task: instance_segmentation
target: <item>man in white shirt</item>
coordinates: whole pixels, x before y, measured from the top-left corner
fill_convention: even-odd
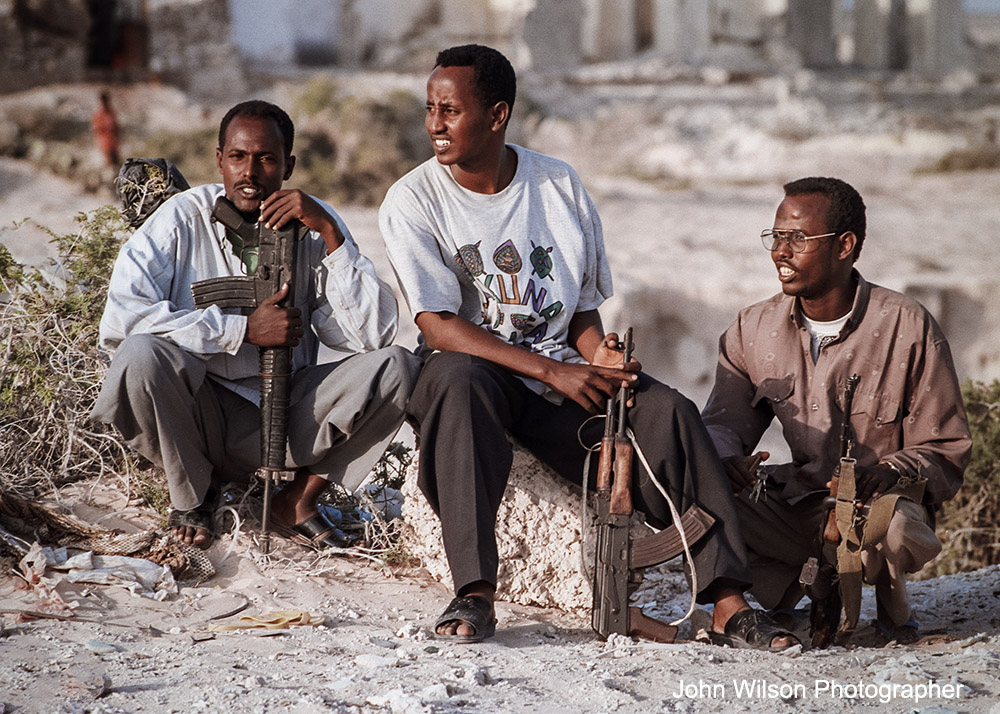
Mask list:
[[[282,190],[294,168],[292,121],[280,107],[256,99],[233,107],[221,121],[216,163],[224,183],[192,188],[168,199],[124,245],[116,261],[100,331],[100,345],[114,356],[92,417],[116,426],[129,445],[165,471],[173,509],[167,524],[178,538],[203,548],[211,544],[214,491],[218,483],[244,479],[260,465],[258,347],[293,346],[293,373],[290,390],[287,466],[298,470],[295,479],[273,497],[275,530],[317,547],[345,545],[338,531],[318,512],[317,500],[331,480],[353,491],[362,481],[401,423],[420,360],[399,347],[390,347],[397,328],[397,308],[390,287],[377,277],[372,263],[360,253],[345,224],[330,206],[296,189]],[[276,230],[297,219],[309,229],[297,247],[294,305],[283,309],[276,304],[287,295],[287,285],[246,317],[233,309],[195,308],[190,285],[204,279],[245,275],[252,258],[239,240],[210,218],[216,199],[224,193],[249,223],[262,221]],[[317,365],[319,341],[343,355],[338,361]]]
[[[457,594],[435,626],[436,635],[457,642],[477,642],[495,633],[494,599],[498,562],[494,523],[512,461],[508,432],[564,477],[579,482],[586,453],[577,440],[577,430],[626,380],[636,395],[628,420],[658,479],[670,490],[680,512],[696,503],[715,517],[717,522],[692,550],[701,603],[714,603],[713,632],[733,645],[783,649],[796,641],[762,612],[750,609],[742,594],[751,580],[726,474],[693,404],[676,391],[641,373],[635,360],[624,366],[615,333],[605,335],[597,308],[613,293],[598,214],[575,171],[564,162],[504,142],[515,93],[515,73],[504,55],[488,47],[469,45],[442,51],[428,81],[426,125],[436,156],[404,176],[390,190],[380,210],[380,226],[392,264],[420,331],[425,353],[430,353],[407,410],[420,428],[420,488],[441,519],[444,544]],[[671,513],[650,478],[636,478],[632,492],[636,505],[657,528],[670,525]]]

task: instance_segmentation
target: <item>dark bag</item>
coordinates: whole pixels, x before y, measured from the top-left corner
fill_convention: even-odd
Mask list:
[[[172,195],[187,190],[190,186],[178,169],[168,160],[161,158],[128,158],[122,166],[114,183],[117,194],[122,203],[121,212],[132,228],[139,228],[157,208]]]

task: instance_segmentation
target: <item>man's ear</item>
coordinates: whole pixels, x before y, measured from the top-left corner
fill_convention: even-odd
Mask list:
[[[286,166],[285,171],[283,177],[283,181],[287,181],[291,176],[295,166],[296,161],[296,157],[293,155],[287,157],[286,162]]]
[[[500,101],[493,106],[491,112],[491,129],[494,131],[501,131],[505,129],[510,116],[510,107],[508,103],[504,101]]]
[[[839,236],[836,240],[838,244],[838,260],[851,259],[853,263],[853,256],[857,243],[857,236],[851,231],[847,231]]]
[[[223,173],[222,166],[223,155],[223,151],[221,147],[216,147],[216,159],[217,169],[220,175],[224,174]]]

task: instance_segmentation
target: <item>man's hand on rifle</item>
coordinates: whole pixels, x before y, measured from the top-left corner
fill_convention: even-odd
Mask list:
[[[583,363],[564,363],[553,360],[548,370],[549,374],[543,381],[554,390],[584,407],[589,412],[594,414],[603,413],[607,399],[617,393],[623,381],[633,382],[637,377],[632,371]]]
[[[308,228],[317,232],[322,236],[327,247],[328,254],[340,247],[344,241],[344,236],[336,222],[318,202],[298,189],[287,189],[274,192],[261,203],[260,220],[271,229],[279,230],[291,220],[299,220]]]
[[[734,494],[738,494],[746,488],[753,485],[757,479],[757,469],[761,463],[769,458],[769,452],[764,451],[748,456],[731,456],[721,459],[732,486]]]
[[[286,282],[277,293],[263,301],[255,311],[248,317],[245,341],[263,347],[274,347],[297,346],[304,332],[300,309],[295,307],[283,308],[277,304],[288,295],[289,287]]]
[[[595,352],[591,363],[596,366],[607,367],[622,370],[630,373],[634,376],[640,372],[642,368],[641,364],[633,357],[625,364],[622,346],[616,333],[612,332],[607,334],[598,346]],[[615,391],[622,386],[630,387],[634,386],[634,379],[629,379],[624,383],[620,383],[615,387]],[[630,397],[628,404],[629,407],[633,406],[633,401]],[[633,341],[633,353],[636,346]]]
[[[872,499],[885,493],[891,488],[896,485],[900,477],[900,473],[885,462],[869,467],[856,467],[856,500],[862,503],[866,503]]]

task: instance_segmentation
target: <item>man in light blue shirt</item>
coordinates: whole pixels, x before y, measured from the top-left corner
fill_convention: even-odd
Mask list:
[[[400,347],[390,347],[397,328],[397,307],[390,288],[376,274],[370,260],[362,255],[343,221],[330,206],[296,189],[281,189],[294,170],[293,125],[284,110],[263,101],[249,101],[232,108],[221,121],[216,161],[224,183],[193,188],[168,199],[122,248],[115,265],[100,329],[100,346],[113,353],[112,363],[92,417],[117,427],[129,445],[165,471],[173,509],[167,524],[180,540],[205,548],[213,541],[211,517],[215,485],[251,474],[261,463],[257,347],[293,346],[287,465],[297,470],[295,479],[274,497],[275,529],[318,548],[344,543],[317,509],[317,500],[331,480],[352,490],[360,484],[401,423],[419,361]],[[230,309],[194,307],[191,283],[211,278],[246,275],[241,244],[210,218],[216,199],[224,194],[251,224],[261,220],[276,230],[297,219],[309,230],[297,247],[294,304],[286,309],[277,305],[287,292],[287,285],[247,316]],[[338,353],[339,361],[317,365],[319,341]]]

